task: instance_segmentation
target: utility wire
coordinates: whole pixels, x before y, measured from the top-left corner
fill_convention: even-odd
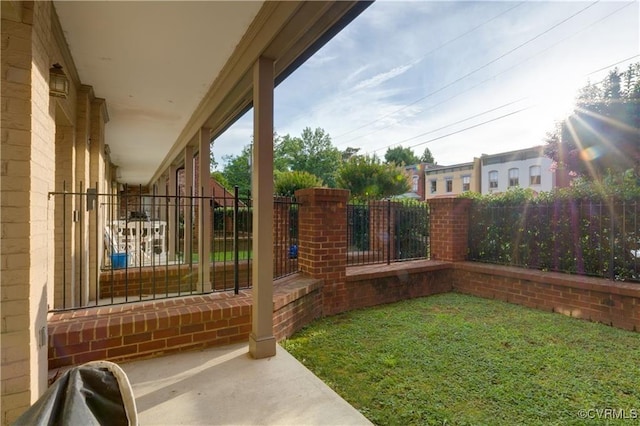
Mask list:
[[[628,61],[638,57],[640,57],[640,53],[632,56],[625,59],[619,61],[615,63],[599,69],[597,70],[584,75],[586,77],[611,68],[612,67]]]
[[[613,15],[617,13],[626,7],[630,6],[634,3],[633,1],[625,4],[621,7],[595,21],[583,28],[557,41],[553,44],[504,70],[487,78],[460,92],[450,97],[430,106],[429,110],[433,110],[435,107],[440,106],[488,82],[493,80],[497,77],[510,71],[528,62],[569,39],[574,37],[581,33],[598,24]],[[345,145],[352,141],[366,137],[393,126],[395,124],[389,124],[369,132],[336,145]],[[636,55],[610,65],[608,66],[610,67],[614,66],[640,55]],[[600,69],[584,76],[587,76],[606,69],[607,67]],[[388,146],[392,146],[404,142],[402,141]]]
[[[414,63],[416,64],[428,56],[439,50],[460,39],[461,39],[502,16],[521,6],[527,2],[523,1],[508,9],[507,9],[494,16],[469,30],[443,43],[424,54],[418,59]],[[307,113],[308,112],[304,111],[289,119],[289,122],[293,122]],[[325,87],[333,83],[326,83],[321,87]],[[335,137],[339,138],[346,134],[342,134]],[[359,90],[353,90],[351,93],[357,92]]]
[[[518,67],[553,48],[569,39],[574,37],[608,18],[614,14],[633,4],[633,1],[625,4],[621,7],[595,21],[587,26],[572,34],[559,40],[553,44],[518,63],[500,72],[489,77],[461,92],[431,106],[429,110],[446,103],[488,82],[493,80],[497,77],[510,71]],[[588,76],[640,56],[640,54],[630,57],[604,67],[585,75]],[[369,133],[353,138],[348,141],[344,142],[338,145],[343,145],[347,143],[373,134],[392,126],[394,124],[390,124],[379,128]],[[380,149],[388,148],[424,135],[422,134],[417,136],[393,143]],[[456,122],[427,133],[431,133],[460,123]],[[530,98],[528,96],[519,100],[524,100]],[[492,110],[478,114],[479,116]],[[464,119],[460,121],[466,121],[469,119]],[[519,102],[514,100],[512,103]]]
[[[499,56],[470,72],[416,100],[396,110],[342,134],[333,139],[336,139],[376,123],[380,120],[389,117],[398,113],[417,103],[422,101],[446,89],[468,77],[489,66],[519,49],[527,45],[546,34],[594,6],[602,0],[597,0],[566,18],[526,41]],[[347,143],[359,138],[354,138],[343,143]]]
[[[398,141],[391,145],[381,148],[380,149],[388,148],[392,146],[398,145],[406,142],[447,128],[471,120],[514,104],[522,101],[528,99],[528,97],[520,98],[520,99],[503,104],[499,106],[476,114],[471,116],[432,130],[419,134],[415,136],[404,139],[405,140]]]
[[[372,151],[374,153],[400,144],[419,137],[436,132],[455,125],[503,108],[530,98],[532,97],[529,96],[519,99],[482,112],[427,132],[378,148]],[[527,107],[495,118],[463,129],[416,144],[408,147],[412,148],[437,140],[441,139],[469,130],[510,116],[538,106],[539,105],[531,105]],[[584,75],[587,76],[608,69],[616,65],[623,63],[640,56],[640,54],[638,54],[611,64]]]

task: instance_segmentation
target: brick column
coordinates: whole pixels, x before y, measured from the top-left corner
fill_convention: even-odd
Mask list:
[[[299,217],[299,267],[302,272],[316,278],[325,280],[322,291],[323,315],[329,315],[347,310],[347,300],[345,287],[347,252],[347,216],[346,207],[350,193],[346,190],[321,188],[311,188],[296,191],[296,198],[300,204]]]
[[[472,202],[470,199],[448,197],[446,198],[435,198],[428,201],[430,208],[430,239],[431,259],[445,261],[462,261],[466,259],[468,247],[469,210]]]

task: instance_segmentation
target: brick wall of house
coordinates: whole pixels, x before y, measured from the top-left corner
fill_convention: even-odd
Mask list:
[[[2,393],[0,401],[2,424],[10,423],[46,389],[46,346],[41,345],[40,333],[46,326],[46,307],[52,298],[47,295],[47,282],[53,274],[53,262],[46,261],[53,258],[53,230],[49,225],[53,210],[48,208],[48,192],[53,190],[55,145],[54,121],[50,111],[48,81],[50,38],[51,4],[47,2],[14,2],[3,6],[1,29],[1,55],[2,135],[0,172],[2,213],[1,222],[1,259],[2,285],[1,310],[2,372],[1,383]],[[31,259],[43,259],[37,263]]]

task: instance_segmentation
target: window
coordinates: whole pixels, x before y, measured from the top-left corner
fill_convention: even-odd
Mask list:
[[[462,188],[463,192],[469,191],[470,189],[470,176],[462,176]]]
[[[449,193],[453,192],[453,182],[452,178],[446,178],[446,192]]]
[[[490,189],[494,189],[498,188],[498,172],[494,170],[489,172],[489,187]]]
[[[536,165],[537,166],[531,166],[530,169],[530,185],[540,185],[541,183],[541,167]]]
[[[431,180],[430,183],[430,190],[431,194],[432,194],[436,193],[437,189],[437,181],[435,180]]]
[[[417,175],[413,175],[412,178],[412,192],[418,193],[418,186],[419,176]]]
[[[509,187],[514,187],[519,186],[519,170],[516,168],[511,168],[513,169],[509,169],[508,173],[509,179]]]

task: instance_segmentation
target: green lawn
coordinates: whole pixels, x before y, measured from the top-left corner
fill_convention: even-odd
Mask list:
[[[598,324],[491,300],[451,293],[350,312],[316,321],[281,345],[373,422],[380,425],[523,425],[608,424],[604,417],[623,416],[637,419],[617,420],[614,424],[637,424],[640,420],[640,333],[628,332]]]
[[[225,252],[210,252],[210,259],[212,262],[233,261],[234,259],[234,255],[233,251],[229,251]],[[239,260],[246,260],[251,258],[251,251],[239,251],[238,256]],[[192,253],[192,263],[198,263],[199,259],[199,255],[196,253]]]

